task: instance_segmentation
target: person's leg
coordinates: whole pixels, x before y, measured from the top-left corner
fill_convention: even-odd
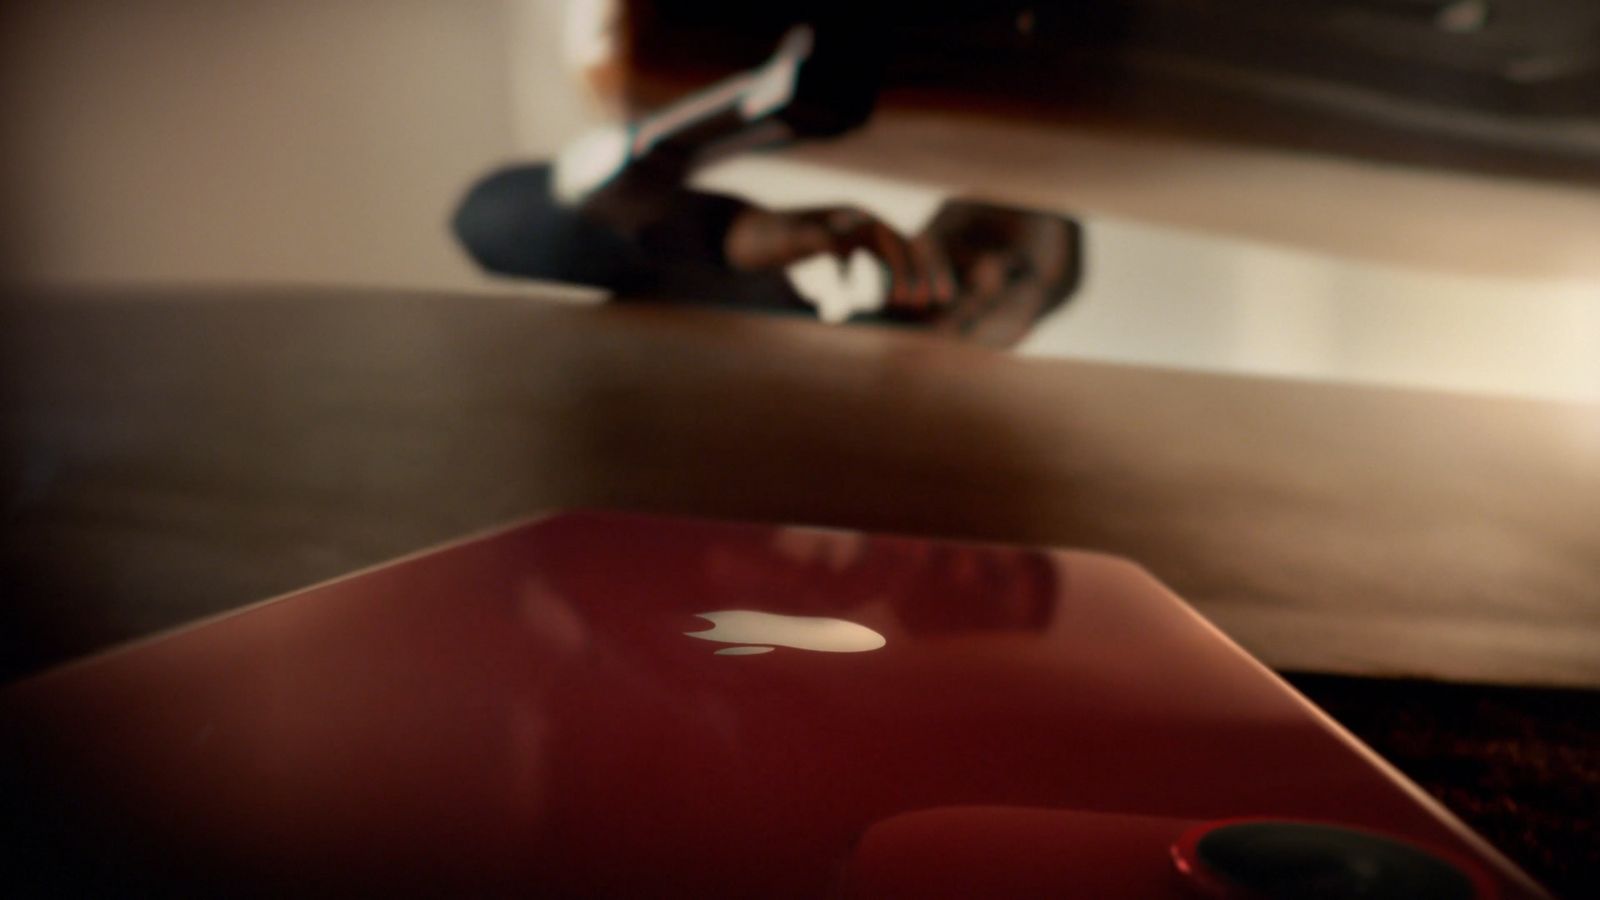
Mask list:
[[[549,165],[520,165],[499,169],[478,180],[468,191],[452,217],[452,230],[461,244],[481,267],[496,274],[576,283],[618,290],[629,290],[641,277],[645,262],[638,247],[615,232],[556,202],[551,193],[551,170]]]
[[[684,281],[684,266],[728,271],[761,268],[725,256],[731,228],[749,206],[733,198],[689,190],[684,183],[692,168],[750,141],[836,134],[859,125],[869,115],[876,90],[874,70],[847,28],[829,28],[819,49],[808,27],[791,29],[774,57],[762,67],[740,74],[606,134],[624,139],[625,153],[610,162],[597,158],[596,141],[577,140],[551,165],[517,165],[497,170],[472,185],[451,221],[456,237],[478,264],[496,274],[582,283],[622,292],[643,290],[679,295],[676,282]]]
[[[478,180],[467,192],[452,218],[452,231],[479,266],[495,274],[590,285],[618,293],[775,311],[801,311],[810,309],[791,289],[780,271],[738,272],[721,262],[720,234],[727,229],[726,219],[743,204],[716,196],[678,190],[663,221],[643,229],[643,241],[630,240],[578,210],[557,203],[551,194],[549,165],[521,165],[499,169]]]

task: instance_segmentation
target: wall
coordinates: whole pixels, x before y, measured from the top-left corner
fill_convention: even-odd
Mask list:
[[[450,206],[473,174],[498,161],[559,141],[572,110],[563,107],[547,122],[525,107],[563,89],[558,78],[542,79],[540,88],[514,90],[510,55],[520,53],[519,77],[538,76],[541,64],[556,71],[558,4],[539,0],[446,2],[426,0],[249,0],[225,4],[198,0],[80,0],[55,4],[11,4],[0,16],[0,113],[5,123],[0,178],[9,220],[4,234],[9,273],[31,279],[114,281],[231,281],[443,286],[483,284],[443,230]]]

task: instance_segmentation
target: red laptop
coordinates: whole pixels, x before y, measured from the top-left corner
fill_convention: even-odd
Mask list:
[[[550,897],[1308,897],[1511,898],[1544,896],[1507,861],[1136,566],[1103,555],[612,514],[562,514],[446,546],[57,669],[4,690],[13,884],[40,894],[79,888],[112,894],[545,896]]]

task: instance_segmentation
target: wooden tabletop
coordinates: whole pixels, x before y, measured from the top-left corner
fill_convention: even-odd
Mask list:
[[[608,507],[1100,549],[1137,559],[1270,664],[1279,668],[1600,686],[1600,408],[1015,358],[903,332],[643,305],[584,308],[522,296],[320,290],[130,289],[106,292],[12,291],[0,308],[0,418],[5,526],[0,536],[0,674],[9,675],[325,579],[497,523],[554,507]]]

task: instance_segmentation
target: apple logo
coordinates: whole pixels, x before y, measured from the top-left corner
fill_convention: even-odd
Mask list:
[[[717,650],[716,655],[753,655],[771,652],[778,646],[822,652],[862,652],[880,649],[887,641],[881,634],[863,625],[835,618],[798,616],[748,610],[723,610],[696,614],[713,625],[709,630],[685,632],[690,637],[734,645]]]

